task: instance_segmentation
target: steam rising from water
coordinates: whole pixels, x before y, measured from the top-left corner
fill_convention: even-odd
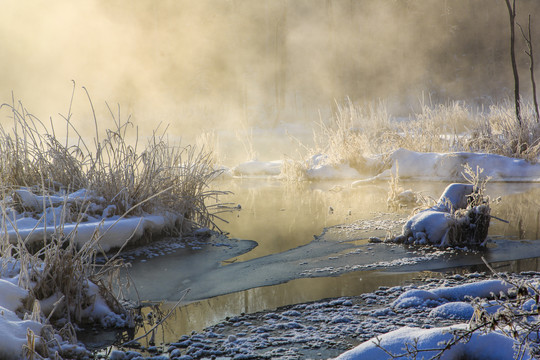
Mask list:
[[[12,92],[42,119],[67,110],[71,89],[71,79],[87,87],[100,113],[104,101],[121,104],[124,113],[133,113],[138,125],[153,128],[158,121],[172,124],[172,133],[183,134],[203,128],[248,125],[274,125],[280,121],[299,120],[310,123],[318,118],[317,110],[331,107],[333,101],[348,96],[357,102],[390,98],[397,111],[408,111],[422,91],[430,92],[436,100],[464,98],[481,101],[486,96],[496,99],[506,94],[512,85],[508,54],[508,17],[504,3],[487,0],[468,1],[352,0],[137,0],[32,1],[3,1],[0,19],[0,38],[3,54],[0,64],[4,78],[0,87],[0,100],[10,102]],[[527,14],[539,14],[540,4],[533,0],[518,1],[518,21],[526,26]],[[78,93],[75,113],[89,115],[89,110],[84,94]],[[540,39],[538,21],[533,18],[533,39]],[[522,67],[527,71],[527,58],[521,57]],[[524,45],[520,41],[517,50],[520,54]]]

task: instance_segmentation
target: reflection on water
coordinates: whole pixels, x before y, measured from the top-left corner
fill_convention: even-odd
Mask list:
[[[383,183],[354,189],[350,188],[347,183],[330,182],[324,183],[306,183],[294,184],[272,180],[250,179],[222,183],[223,188],[233,191],[234,195],[226,200],[241,204],[242,210],[228,215],[224,218],[230,222],[221,227],[233,237],[254,240],[260,244],[254,250],[237,258],[241,261],[285,251],[308,243],[326,227],[372,217],[373,212],[386,212],[387,185]]]
[[[252,251],[237,258],[236,261],[243,261],[288,250],[308,243],[325,228],[334,225],[353,222],[362,219],[372,219],[376,213],[388,212],[386,201],[389,187],[385,181],[354,188],[349,187],[350,182],[310,182],[289,184],[281,181],[258,179],[236,179],[232,181],[224,181],[219,185],[224,189],[232,190],[234,194],[225,200],[242,206],[243,210],[223,216],[230,223],[220,226],[233,237],[258,241],[259,245]],[[501,196],[502,201],[492,204],[492,214],[510,222],[509,224],[493,219],[489,233],[511,237],[533,239],[540,239],[540,184],[532,183],[488,183],[487,193],[493,200]],[[402,182],[403,187],[421,193],[425,196],[438,199],[448,182]],[[413,210],[405,208],[400,211],[406,215]]]
[[[538,184],[529,184],[534,187],[524,192],[506,195],[499,204],[494,204],[492,213],[508,221],[508,224],[496,221],[494,221],[493,225],[490,229],[490,233],[521,239],[540,239],[540,188]]]
[[[380,286],[392,286],[402,284],[420,276],[420,273],[385,273],[366,271],[345,274],[339,277],[321,278],[306,278],[294,280],[284,284],[262,287],[216,297],[179,307],[159,335],[161,339],[156,338],[156,342],[160,341],[164,343],[177,341],[180,335],[189,334],[193,331],[199,331],[226,318],[246,313],[251,313],[269,309],[274,309],[286,305],[344,296],[350,296],[374,291]],[[173,307],[175,303],[166,303],[161,306],[161,310],[166,313]],[[144,334],[142,328],[136,336]],[[152,309],[142,309],[145,314]]]

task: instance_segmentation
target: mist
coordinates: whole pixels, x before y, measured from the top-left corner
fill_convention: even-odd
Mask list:
[[[132,114],[136,124],[144,129],[153,129],[157,123],[171,124],[169,132],[180,135],[208,129],[245,126],[273,127],[282,122],[296,121],[308,125],[318,118],[320,110],[329,111],[334,103],[348,97],[356,102],[388,101],[391,111],[406,115],[422,93],[429,94],[432,101],[465,100],[473,105],[495,102],[511,94],[513,84],[508,50],[509,44],[508,13],[503,1],[482,0],[430,1],[396,0],[371,1],[365,0],[171,0],[167,1],[137,0],[54,1],[33,0],[21,2],[4,1],[0,24],[0,38],[3,54],[0,64],[3,75],[0,91],[1,102],[11,102],[12,94],[42,120],[68,111],[73,79],[77,85],[73,111],[75,120],[87,125],[90,111],[82,86],[87,88],[99,114],[106,114],[105,101],[115,107],[119,103],[123,114]],[[517,0],[518,23],[526,27],[528,14],[539,14],[540,2],[532,0]],[[522,71],[522,93],[528,94],[528,59],[522,54],[525,46],[519,33],[517,51]],[[540,20],[533,17],[533,42],[539,39]]]

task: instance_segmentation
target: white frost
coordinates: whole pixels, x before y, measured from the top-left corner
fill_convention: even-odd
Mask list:
[[[485,298],[489,297],[493,294],[498,296],[501,292],[506,293],[513,287],[502,280],[488,280],[479,282],[451,287],[442,287],[431,290],[410,290],[402,294],[393,302],[392,306],[398,308],[405,308],[423,306],[436,306],[451,301],[463,301],[467,297],[478,298]]]

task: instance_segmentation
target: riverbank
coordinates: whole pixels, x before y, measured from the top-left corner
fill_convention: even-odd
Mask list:
[[[281,307],[277,309],[231,317],[201,331],[179,337],[177,341],[159,346],[152,346],[142,339],[135,347],[112,351],[108,354],[100,354],[97,358],[122,359],[256,359],[324,359],[333,358],[370,339],[404,327],[427,329],[440,328],[468,321],[472,314],[471,299],[465,296],[489,298],[488,294],[510,286],[500,279],[485,273],[450,274],[444,275],[426,272],[423,276],[394,287],[381,287],[373,292],[351,297],[343,297]],[[514,282],[535,281],[540,274],[535,272],[524,272],[520,274],[502,275]],[[440,299],[409,296],[412,290],[420,290],[424,293],[441,293],[441,289],[455,297],[440,294]],[[404,306],[403,299],[415,299]]]

